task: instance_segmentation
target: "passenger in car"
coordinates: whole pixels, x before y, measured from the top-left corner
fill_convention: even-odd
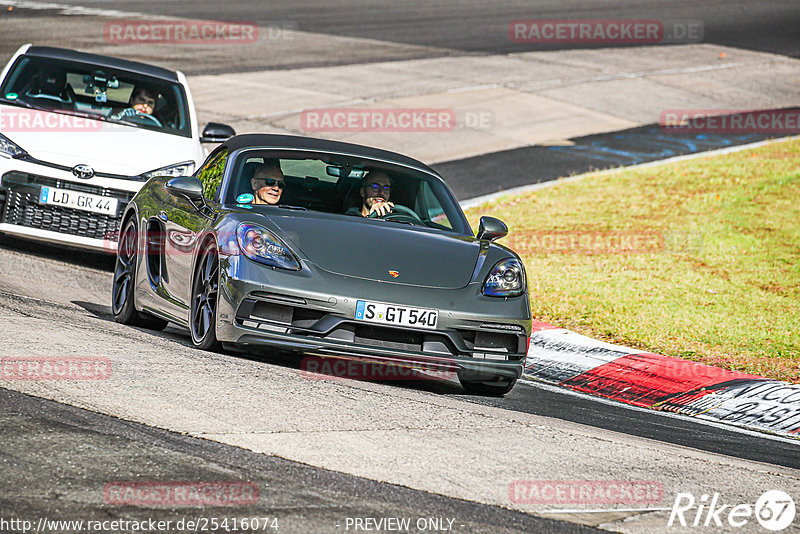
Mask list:
[[[263,164],[256,168],[251,179],[251,185],[255,199],[253,204],[269,204],[273,205],[278,203],[285,186],[284,175],[281,169],[279,160],[275,159],[266,159]]]
[[[362,203],[361,207],[352,207],[345,212],[348,215],[359,215],[363,217],[367,217],[374,212],[380,217],[387,215],[393,211],[394,203],[390,202],[389,198],[391,194],[392,184],[388,174],[380,170],[371,170],[366,174],[362,180],[360,188],[360,194],[362,199]]]

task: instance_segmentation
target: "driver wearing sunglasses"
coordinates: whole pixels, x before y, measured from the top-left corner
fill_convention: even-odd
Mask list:
[[[257,167],[251,180],[251,185],[255,199],[253,204],[269,204],[273,205],[278,203],[285,186],[284,175],[282,171],[278,160],[268,159],[261,165]]]
[[[363,217],[367,217],[374,212],[380,217],[384,216],[392,212],[395,204],[389,201],[391,193],[392,186],[390,178],[385,172],[378,170],[372,170],[363,178],[360,192],[362,199],[362,206],[359,214]]]

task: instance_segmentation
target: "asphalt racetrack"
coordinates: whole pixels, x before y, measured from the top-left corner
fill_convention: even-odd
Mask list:
[[[798,57],[800,48],[797,30],[800,25],[800,11],[793,0],[762,2],[711,0],[688,2],[684,0],[637,0],[588,3],[580,0],[513,1],[497,2],[445,0],[441,1],[407,0],[400,2],[383,2],[379,0],[335,0],[321,5],[310,0],[279,0],[275,1],[247,0],[235,2],[141,0],[133,3],[119,0],[68,0],[56,3],[175,17],[224,21],[254,21],[261,26],[279,25],[301,31],[372,39],[442,49],[442,53],[505,53],[563,48],[564,45],[512,43],[508,38],[508,26],[511,21],[521,19],[648,19],[683,21],[699,20],[704,22],[703,42],[725,45]]]

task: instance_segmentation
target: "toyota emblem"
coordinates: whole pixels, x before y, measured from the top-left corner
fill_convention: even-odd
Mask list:
[[[88,179],[93,177],[95,173],[94,169],[88,165],[84,164],[80,164],[73,167],[72,172],[76,177],[84,179]]]

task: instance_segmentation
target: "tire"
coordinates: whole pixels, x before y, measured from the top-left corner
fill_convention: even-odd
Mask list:
[[[468,394],[475,395],[500,397],[511,391],[517,382],[517,378],[502,377],[500,376],[483,378],[479,380],[471,380],[468,373],[458,372],[459,381]]]
[[[190,327],[192,342],[196,348],[209,351],[221,351],[221,345],[217,340],[215,331],[218,295],[219,271],[219,261],[215,243],[207,240],[201,247],[192,282],[192,294],[190,318]]]
[[[133,217],[126,222],[119,240],[112,286],[112,311],[115,321],[125,325],[142,327],[155,330],[162,330],[167,327],[168,321],[137,311],[135,307],[135,287],[138,241],[138,235],[136,221]]]

